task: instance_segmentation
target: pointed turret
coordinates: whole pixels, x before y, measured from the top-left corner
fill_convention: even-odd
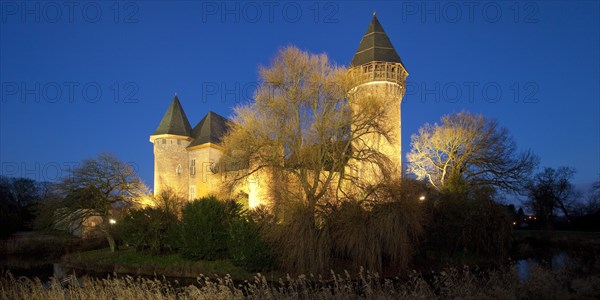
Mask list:
[[[159,135],[166,134],[184,136],[190,137],[192,130],[189,122],[178,99],[177,95],[175,95],[172,101],[155,132],[151,135]]]
[[[188,153],[186,149],[192,139],[191,134],[192,130],[189,122],[185,114],[177,95],[175,95],[155,132],[150,136],[150,140],[153,144],[154,152],[154,191],[155,195],[166,189],[172,189],[186,199],[189,195],[189,177],[190,171],[188,167]]]
[[[404,66],[401,60],[380,23],[377,18],[375,12],[370,24],[360,43],[359,47],[352,60],[350,66],[354,67],[366,64],[372,62],[384,62],[399,63]]]
[[[358,162],[357,164],[362,176],[372,183],[380,182],[390,176],[399,179],[402,175],[401,118],[401,103],[405,92],[407,72],[400,58],[374,13],[371,21],[350,64],[349,73],[350,77],[353,81],[353,86],[349,92],[349,100],[353,111],[359,111],[379,100],[387,108],[383,115],[387,124],[391,125],[390,130],[385,137],[378,133],[368,134],[361,138],[361,143],[357,143],[352,146],[360,151],[366,147],[374,149],[387,156],[391,163],[386,171],[376,164],[368,162]]]
[[[193,140],[188,147],[188,149],[201,145],[208,143],[215,144],[219,144],[223,135],[225,134],[228,129],[228,125],[229,121],[225,118],[211,111],[209,111],[205,117],[193,128],[191,136],[192,136]]]

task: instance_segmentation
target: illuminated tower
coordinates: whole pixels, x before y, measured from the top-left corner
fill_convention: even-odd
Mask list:
[[[395,178],[402,176],[401,124],[401,104],[405,91],[405,80],[408,74],[400,58],[374,13],[371,22],[359,45],[358,49],[351,62],[349,72],[353,79],[354,86],[349,93],[349,97],[352,108],[354,112],[361,105],[369,105],[369,101],[383,101],[386,107],[385,118],[390,130],[391,140],[387,140],[379,134],[368,134],[361,143],[355,143],[355,149],[368,146],[378,150],[389,158],[392,164],[390,170]],[[360,176],[372,182],[380,182],[382,174],[376,166],[368,163],[358,163],[358,169]]]
[[[187,198],[189,186],[190,168],[188,168],[189,155],[186,148],[192,140],[192,129],[176,94],[172,101],[155,132],[149,137],[154,146],[154,195],[158,194],[164,187],[169,187],[173,189],[178,193]]]
[[[209,111],[193,129],[191,135],[193,139],[187,148],[189,156],[190,173],[189,186],[189,199],[194,199],[204,197],[211,195],[219,195],[223,178],[214,169],[215,165],[220,159],[223,154],[223,148],[220,146],[222,138],[228,129],[228,125],[229,121],[216,113]]]

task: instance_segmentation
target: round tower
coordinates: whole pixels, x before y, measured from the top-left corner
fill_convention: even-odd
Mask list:
[[[405,81],[408,74],[400,58],[374,13],[371,22],[361,41],[358,49],[353,58],[348,71],[354,86],[349,92],[349,100],[353,111],[359,110],[361,105],[372,105],[374,101],[384,101],[380,104],[386,108],[384,112],[385,127],[389,130],[389,140],[377,133],[368,134],[361,139],[361,143],[353,145],[358,151],[362,147],[369,147],[385,155],[391,161],[391,166],[386,166],[393,177],[398,178],[402,176],[401,118],[401,105],[406,86]],[[376,183],[384,179],[380,168],[375,164],[363,162],[358,162],[358,168],[359,176],[369,182]]]
[[[150,140],[153,144],[154,150],[154,194],[156,195],[166,188],[170,188],[187,199],[189,196],[189,184],[190,172],[194,171],[189,164],[188,152],[186,148],[190,143],[192,139],[191,135],[192,129],[176,94],[161,121],[156,131],[150,136]]]

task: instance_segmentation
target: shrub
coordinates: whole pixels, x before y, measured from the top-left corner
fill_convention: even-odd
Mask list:
[[[369,226],[371,222],[371,218],[370,214],[359,201],[345,201],[339,206],[334,208],[328,213],[327,222],[330,235],[332,239],[334,255],[342,259],[347,259],[352,261],[354,267],[365,267],[369,270],[379,270],[381,267],[381,252],[380,245],[375,241]]]
[[[118,231],[123,241],[138,251],[146,250],[153,254],[158,254],[167,251],[173,251],[177,242],[177,234],[178,220],[176,215],[158,208],[144,208],[146,209],[134,210],[128,213],[118,226]]]
[[[265,243],[261,237],[259,224],[249,218],[241,219],[242,218],[232,221],[229,232],[229,243],[228,245],[230,257],[235,265],[241,267],[250,272],[269,270],[273,269],[276,265],[276,260],[269,246]]]
[[[226,201],[220,201],[216,197],[212,196],[190,202],[184,206],[182,211],[181,234],[181,247],[182,255],[191,259],[200,259],[213,260],[226,258],[228,253],[227,249],[229,228],[232,222],[240,217],[242,212],[241,207],[238,203],[230,200]]]
[[[505,257],[508,253],[512,239],[512,220],[506,210],[492,200],[492,194],[477,192],[470,194],[444,194],[433,207],[427,229],[427,248],[441,251],[441,254],[452,257],[458,253],[475,255],[477,259],[482,258],[495,259]]]
[[[513,234],[512,223],[512,219],[506,210],[492,200],[488,199],[478,199],[473,202],[466,229],[466,247],[477,255],[486,257],[497,258],[503,258],[508,256],[512,241]]]
[[[287,271],[300,273],[305,272],[321,273],[327,270],[330,266],[331,249],[328,231],[324,229],[323,223],[315,213],[315,209],[299,202],[292,202],[288,206],[283,217],[277,220],[273,217],[269,217],[265,218],[265,224],[261,227],[264,237],[276,254],[282,267]]]
[[[18,230],[21,226],[23,222],[21,216],[21,211],[19,207],[7,201],[0,199],[0,240],[8,237]]]
[[[327,225],[332,241],[334,254],[340,258],[351,260],[355,268],[364,267],[370,270],[383,271],[383,266],[397,270],[406,268],[418,246],[418,241],[422,231],[422,203],[418,202],[420,197],[425,195],[426,189],[420,187],[414,182],[404,179],[401,183],[381,185],[375,188],[370,197],[362,201],[349,200],[343,201],[341,205],[332,208],[327,217]]]

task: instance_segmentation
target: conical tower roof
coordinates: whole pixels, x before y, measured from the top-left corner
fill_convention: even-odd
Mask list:
[[[209,111],[205,117],[193,128],[191,137],[192,136],[193,140],[188,147],[189,148],[207,143],[217,144],[221,142],[221,138],[222,138],[229,128],[229,120],[223,117],[216,113]]]
[[[161,121],[156,131],[151,135],[169,134],[182,136],[186,136],[190,137],[192,130],[189,122],[178,99],[177,95],[175,95],[171,103]]]
[[[374,13],[370,24],[360,43],[359,47],[352,60],[350,66],[354,67],[375,61],[390,62],[400,63],[404,66],[401,60],[380,23]]]

